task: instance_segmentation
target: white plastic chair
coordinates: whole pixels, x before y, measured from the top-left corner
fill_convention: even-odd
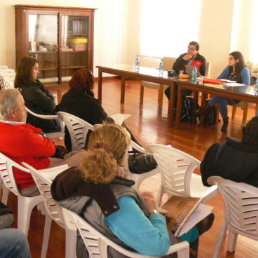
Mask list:
[[[60,118],[56,115],[46,115],[38,114],[32,111],[28,108],[26,107],[27,112],[36,117],[43,119],[50,120],[54,119],[58,119]],[[64,127],[62,121],[60,121],[61,129],[61,131],[59,132],[55,132],[45,133],[45,135],[49,138],[62,138],[64,135]]]
[[[46,211],[47,211],[45,224],[44,231],[44,236],[42,248],[41,257],[46,257],[51,226],[52,220],[53,220],[59,225],[65,229],[66,233],[66,245],[65,250],[66,258],[72,258],[76,257],[76,227],[74,223],[73,224],[73,219],[69,217],[70,213],[67,213],[66,210],[56,203],[51,194],[51,186],[52,182],[57,175],[67,169],[69,165],[64,165],[56,167],[41,170],[37,170],[29,165],[25,163],[22,164],[28,168],[32,175],[35,182],[36,183],[44,202]]]
[[[214,184],[218,186],[218,190],[222,195],[225,205],[224,220],[220,230],[213,258],[214,257],[218,257],[221,245],[223,241],[227,231],[229,231],[228,240],[228,251],[231,252],[235,251],[238,233],[251,239],[258,240],[258,188],[244,183],[237,183],[223,178],[218,176],[213,176],[208,178],[209,184]]]
[[[144,180],[147,178],[157,174],[161,172],[159,168],[160,167],[157,167],[151,171],[140,174],[136,174],[131,172],[129,168],[128,161],[128,157],[126,157],[124,161],[124,171],[126,175],[127,178],[132,180],[135,181],[134,188],[137,192],[138,191],[143,180]],[[130,144],[129,150],[135,149],[136,150],[142,153],[147,153],[145,149],[133,141],[131,141],[131,146]]]
[[[108,258],[108,247],[111,247],[123,255],[128,257],[139,258],[146,258],[151,256],[144,255],[125,249],[109,239],[90,225],[88,222],[75,213],[71,212],[77,227],[83,240],[86,247],[89,253],[89,258],[95,257]],[[178,258],[184,258],[189,257],[189,246],[188,242],[184,241],[179,243],[171,245],[167,253],[168,254],[177,252]]]
[[[148,146],[148,150],[152,152],[161,170],[161,186],[157,198],[157,204],[160,205],[162,198],[164,193],[167,193],[170,198],[171,195],[186,196],[190,196],[194,197],[203,198],[202,203],[206,202],[210,199],[214,197],[218,192],[216,186],[209,187],[205,187],[202,182],[200,175],[193,173],[195,169],[200,167],[200,161],[188,154],[184,152],[170,146],[170,145],[153,144]]]
[[[71,140],[72,147],[72,151],[77,150],[84,149],[85,147],[87,136],[89,130],[93,131],[93,125],[90,124],[84,120],[78,117],[66,112],[59,111],[57,114],[60,120],[64,122],[69,132]]]
[[[30,173],[29,170],[15,162],[6,156],[4,154],[0,153],[0,171],[2,179],[4,183],[4,190],[2,198],[2,202],[6,204],[7,204],[8,194],[10,190],[12,192],[17,196],[18,200],[18,229],[20,230],[27,236],[30,223],[30,218],[32,209],[38,204],[43,201],[42,197],[40,195],[38,196],[32,197],[28,197],[21,195],[16,184],[15,177],[14,179],[13,169],[14,167],[19,169],[25,172]],[[9,191],[5,190],[8,189]]]

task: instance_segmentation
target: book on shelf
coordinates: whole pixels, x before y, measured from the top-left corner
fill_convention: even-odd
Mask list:
[[[207,205],[202,203],[202,198],[189,197],[183,196],[172,196],[162,207],[159,212],[163,213],[166,217],[168,230],[169,228],[177,238],[188,232],[192,228],[199,222],[211,213],[213,207]]]

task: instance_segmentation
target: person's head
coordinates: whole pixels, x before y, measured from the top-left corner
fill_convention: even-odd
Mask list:
[[[188,46],[188,50],[187,53],[193,56],[196,56],[199,50],[199,44],[197,42],[193,41],[191,41]]]
[[[89,139],[88,150],[82,159],[81,163],[79,168],[86,182],[90,182],[104,184],[109,184],[116,175],[117,170],[118,166],[121,166],[126,156],[127,151],[131,140],[130,136],[126,130],[122,127],[115,124],[104,124],[92,132]]]
[[[229,54],[229,66],[236,67],[238,66],[241,67],[241,71],[242,69],[245,65],[244,58],[241,52],[238,51],[234,51]]]
[[[21,122],[26,122],[27,114],[25,107],[25,103],[23,97],[17,89],[8,89],[6,90],[1,90],[0,93],[0,113],[2,117],[3,120]]]
[[[37,80],[39,72],[39,61],[36,59],[32,57],[23,57],[20,62],[17,68],[15,80],[14,85],[15,83],[15,87],[22,87],[24,83],[25,84],[33,82]]]
[[[92,72],[89,70],[84,69],[80,70],[77,70],[73,75],[69,83],[71,90],[72,88],[78,91],[90,91],[92,90],[94,85],[93,76]]]
[[[247,123],[245,127],[243,127],[242,142],[242,143],[253,146],[257,146],[258,147],[258,116],[254,117]]]

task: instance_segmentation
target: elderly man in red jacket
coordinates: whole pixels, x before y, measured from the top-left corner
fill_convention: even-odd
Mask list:
[[[42,130],[26,123],[26,117],[27,115],[23,98],[17,89],[0,90],[0,116],[2,116],[0,122],[0,151],[7,156],[18,163],[25,162],[37,169],[42,169],[50,167],[50,157],[55,154],[56,148],[53,142],[49,139],[44,137],[44,134]],[[32,177],[29,173],[23,172],[15,168],[14,173],[15,179],[22,195],[29,196],[34,196],[39,194],[39,192]],[[60,159],[60,164],[65,163],[71,165],[70,163]]]

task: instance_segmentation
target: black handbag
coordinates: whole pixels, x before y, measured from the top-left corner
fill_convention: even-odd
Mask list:
[[[0,201],[0,229],[6,228],[10,228],[14,220],[13,216],[12,212],[13,213],[11,209],[10,208]]]
[[[151,155],[143,153],[138,153],[140,152],[134,153],[136,152],[131,153],[129,152],[128,162],[129,170],[133,173],[137,174],[141,174],[152,170],[156,168],[157,167],[157,163],[153,155]]]

